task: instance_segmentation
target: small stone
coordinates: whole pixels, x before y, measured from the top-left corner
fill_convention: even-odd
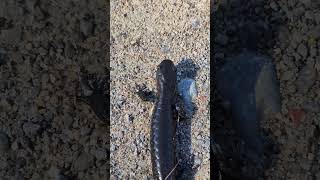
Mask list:
[[[78,147],[76,144],[73,144],[71,147],[72,150],[75,151],[79,148]]]
[[[42,47],[39,48],[39,53],[41,56],[45,56],[47,54],[47,50]]]
[[[167,46],[163,46],[160,48],[161,52],[165,53],[169,53],[170,52],[170,48]]]
[[[26,49],[28,50],[32,50],[33,46],[32,48],[32,43],[27,43],[25,46]]]
[[[196,157],[194,161],[195,166],[196,165],[200,165],[201,163],[201,159],[197,157]]]
[[[308,54],[308,50],[305,44],[302,43],[298,46],[297,51],[303,58],[306,58]]]
[[[10,146],[10,141],[8,136],[4,132],[0,132],[0,152],[1,154],[5,153],[9,150]]]
[[[135,177],[137,175],[133,172],[130,172],[130,177]]]
[[[125,102],[125,100],[123,99],[118,99],[120,100],[116,101],[116,106],[117,104],[118,108],[121,108]]]
[[[111,144],[110,146],[110,150],[111,152],[115,151],[116,148],[115,145]]]
[[[311,160],[313,160],[315,156],[314,155],[313,153],[309,153],[308,155],[308,159]]]
[[[19,147],[17,141],[14,141],[11,146],[11,149],[14,151],[18,150]]]
[[[193,28],[198,28],[200,25],[200,21],[198,20],[192,20],[191,23]]]
[[[126,113],[125,118],[128,123],[133,123],[134,118],[132,114],[127,114]]]

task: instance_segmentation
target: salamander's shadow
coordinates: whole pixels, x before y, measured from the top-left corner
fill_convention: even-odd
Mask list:
[[[177,157],[179,161],[179,165],[177,167],[177,179],[188,179],[193,180],[196,172],[197,166],[194,160],[195,156],[192,152],[192,143],[191,139],[192,137],[191,128],[192,122],[192,118],[181,118],[180,116],[179,121],[177,128]],[[199,68],[191,59],[184,58],[176,65],[177,69],[177,77],[178,83],[185,78],[195,79],[197,72]],[[192,105],[194,108],[193,115],[197,111],[197,107],[193,103]],[[181,100],[181,97],[178,99]]]

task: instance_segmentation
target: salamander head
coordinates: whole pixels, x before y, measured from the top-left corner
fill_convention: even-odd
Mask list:
[[[159,65],[157,71],[156,76],[157,74],[157,83],[159,88],[163,86],[165,86],[171,89],[171,90],[175,90],[177,80],[176,73],[176,68],[171,60],[163,60]]]

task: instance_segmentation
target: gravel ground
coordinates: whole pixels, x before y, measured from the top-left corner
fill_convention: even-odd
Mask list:
[[[106,63],[105,43],[107,42],[106,27],[106,6],[105,1],[94,0],[89,2],[76,0],[62,1],[49,0],[45,1],[31,0],[24,1],[16,0],[0,0],[0,7],[0,153],[0,179],[53,179],[57,180],[78,179],[106,179],[109,175],[108,148],[109,141],[108,126],[98,119],[90,106],[76,99],[80,76],[85,73],[94,74],[104,74]]]
[[[150,151],[150,126],[152,103],[142,101],[137,94],[137,86],[144,86],[151,91],[155,91],[155,73],[157,65],[166,58],[171,60],[178,66],[178,79],[185,77],[195,78],[198,88],[198,97],[195,102],[198,109],[194,118],[190,121],[178,122],[178,152],[181,162],[178,168],[180,175],[185,178],[194,176],[203,179],[209,179],[210,168],[209,155],[210,138],[209,133],[209,57],[209,15],[210,11],[209,0],[193,1],[140,1],[136,0],[126,1],[111,1],[111,59],[110,63],[111,69],[111,152],[110,158],[111,168],[111,179],[152,179]]]
[[[319,75],[320,69],[320,5],[319,1],[306,0],[301,1],[295,0],[263,1],[250,1],[218,0],[213,8],[214,14],[215,59],[217,60],[217,68],[223,63],[225,58],[238,53],[244,48],[254,49],[272,57],[276,66],[280,84],[282,104],[282,112],[276,115],[276,117],[263,122],[264,134],[274,142],[278,150],[269,150],[268,155],[270,162],[270,167],[259,177],[267,179],[304,179],[309,180],[320,179],[320,99],[320,79]]]
[[[139,1],[111,1],[111,8],[111,101],[111,137],[110,158],[111,169],[109,173],[108,147],[109,141],[108,126],[103,119],[108,114],[96,108],[96,104],[90,103],[92,98],[104,98],[101,93],[96,97],[94,93],[79,84],[80,77],[93,77],[105,75],[108,60],[105,51],[107,39],[106,30],[107,26],[105,1],[100,0],[86,1],[71,0],[66,2],[29,0],[1,0],[0,6],[0,178],[5,179],[105,179],[112,173],[111,179],[152,179],[151,164],[149,145],[150,114],[153,104],[141,100],[136,93],[138,85],[145,85],[147,89],[155,91],[155,68],[165,58],[173,60],[177,66],[179,79],[186,76],[195,78],[198,86],[197,111],[192,121],[179,122],[178,145],[179,158],[183,161],[178,167],[179,175],[204,179],[209,179],[209,74],[209,1],[169,1],[165,2]],[[259,178],[269,179],[304,179],[309,180],[320,179],[320,76],[320,2],[313,0],[244,1],[230,0],[218,0],[212,10],[214,14],[214,38],[215,56],[217,68],[223,63],[225,58],[236,54],[244,48],[254,49],[272,57],[276,66],[281,88],[282,112],[267,121],[263,122],[264,135],[273,141],[277,148],[269,149],[266,155],[270,160],[270,165]],[[80,94],[88,95],[87,103],[76,98]]]

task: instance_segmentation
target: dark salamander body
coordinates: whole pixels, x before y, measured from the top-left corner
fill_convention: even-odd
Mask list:
[[[175,107],[176,99],[176,83],[177,85],[176,69],[172,61],[168,60],[163,60],[158,67],[156,76],[157,80],[157,98],[154,110],[152,119],[151,132],[151,154],[154,177],[159,180],[175,180],[175,175],[174,170],[176,165],[175,146],[175,139],[177,119],[176,111]]]

